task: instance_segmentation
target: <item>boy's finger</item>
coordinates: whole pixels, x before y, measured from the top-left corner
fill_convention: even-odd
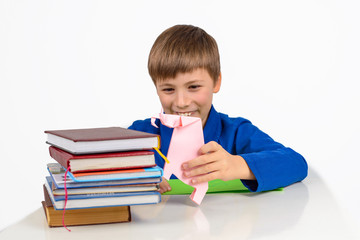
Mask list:
[[[213,162],[213,158],[210,153],[206,155],[202,155],[196,158],[186,162],[182,164],[182,169],[184,170],[188,170],[208,163]]]
[[[219,144],[213,141],[212,141],[208,143],[203,145],[200,149],[200,154],[205,154],[219,150],[219,147],[221,147]]]
[[[208,182],[215,179],[219,179],[218,175],[220,174],[217,172],[213,172],[208,174],[203,175],[193,178],[190,182],[191,185],[197,184],[205,182]]]
[[[169,184],[165,178],[163,176],[163,179],[161,183],[159,185],[159,189],[160,187],[159,192],[161,193],[168,192],[166,191],[171,191],[171,188]]]
[[[184,171],[184,176],[187,177],[191,177],[198,176],[211,173],[214,172],[216,172],[220,170],[219,167],[220,167],[218,163],[217,162],[213,162],[211,163],[205,164],[196,168],[194,168],[190,170]]]

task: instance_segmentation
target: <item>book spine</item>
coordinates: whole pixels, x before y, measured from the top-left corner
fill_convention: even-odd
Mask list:
[[[50,145],[49,150],[50,156],[65,168],[67,169],[69,166],[69,160],[71,159],[71,155],[64,152],[62,152],[58,151],[55,147],[51,146]]]

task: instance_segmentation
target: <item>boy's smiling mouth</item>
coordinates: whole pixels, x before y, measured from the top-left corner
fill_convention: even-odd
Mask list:
[[[190,116],[195,112],[193,111],[191,112],[175,112],[176,115],[183,116]]]

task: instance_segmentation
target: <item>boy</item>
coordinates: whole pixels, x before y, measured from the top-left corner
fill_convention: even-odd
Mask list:
[[[205,144],[199,150],[201,155],[194,159],[190,159],[182,165],[185,177],[191,178],[191,183],[201,183],[216,179],[226,180],[240,179],[250,191],[259,192],[283,187],[302,180],[307,176],[307,163],[301,155],[273,140],[244,118],[231,118],[224,114],[217,112],[212,104],[213,94],[219,92],[221,84],[220,59],[216,41],[202,29],[189,25],[176,25],[164,31],[156,40],[149,54],[148,67],[149,73],[155,85],[163,109],[166,114],[174,114],[198,117],[202,120]],[[166,157],[173,129],[163,126],[157,119],[156,125],[160,128],[156,128],[151,125],[150,119],[135,121],[129,128],[142,131],[159,134],[161,138],[161,151]],[[172,190],[164,178],[159,188],[161,193]],[[157,166],[164,167],[164,161],[160,156],[156,156]]]

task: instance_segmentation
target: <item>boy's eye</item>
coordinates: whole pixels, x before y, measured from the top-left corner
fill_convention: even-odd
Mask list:
[[[201,85],[190,85],[189,88],[191,90],[195,90],[201,87],[199,86]]]
[[[169,93],[175,90],[172,88],[165,88],[161,90],[164,92]]]

